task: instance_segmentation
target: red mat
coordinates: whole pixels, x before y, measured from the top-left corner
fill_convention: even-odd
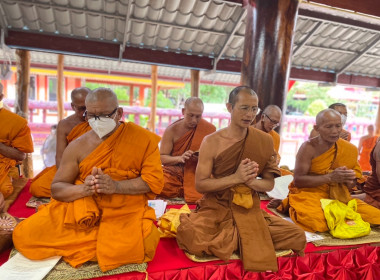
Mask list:
[[[259,273],[245,272],[240,261],[216,261],[204,263],[197,263],[188,259],[183,252],[178,247],[175,239],[161,239],[157,248],[155,258],[148,265],[148,279],[160,279],[164,280],[175,279],[278,279],[359,279],[363,280],[368,279],[380,279],[380,247],[366,246],[350,246],[356,248],[351,248],[346,246],[338,247],[316,247],[310,243],[307,245],[305,257],[282,257],[278,259],[279,265],[279,271],[275,273],[271,272],[267,273]],[[28,183],[15,202],[9,209],[9,213],[15,216],[25,218],[35,213],[34,209],[24,206],[31,196],[28,191],[29,185]],[[96,279],[119,280],[141,280],[146,279],[146,274],[134,272],[96,278]],[[10,250],[0,254],[0,265],[4,263],[8,258]],[[262,201],[262,207],[266,210],[267,201]],[[182,205],[172,205],[171,208],[180,208]],[[319,251],[324,251],[324,253],[316,253]],[[195,208],[193,204],[190,208]]]

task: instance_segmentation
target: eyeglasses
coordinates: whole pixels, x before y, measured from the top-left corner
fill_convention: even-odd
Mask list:
[[[94,118],[96,119],[94,120],[100,120],[100,118],[111,118],[116,112],[118,108],[119,107],[115,108],[110,114],[97,115],[93,114],[88,114],[88,112],[86,111],[84,112],[83,117],[84,117],[88,120]]]
[[[264,114],[263,113],[264,116],[268,118],[268,119],[274,126],[275,127],[279,126],[280,124],[280,123],[271,119],[268,115]]]
[[[256,115],[260,112],[260,108],[256,106],[257,107],[242,106],[238,108],[241,112],[245,113],[245,114],[251,111]]]

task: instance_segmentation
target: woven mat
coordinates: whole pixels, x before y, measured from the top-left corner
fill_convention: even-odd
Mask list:
[[[185,252],[185,255],[191,260],[195,262],[206,262],[220,260],[220,259],[214,256],[209,256],[199,257],[191,254],[187,252]],[[293,251],[289,249],[290,250],[282,250],[276,251],[276,257],[280,257],[292,254],[293,252]],[[230,260],[236,260],[240,259],[240,257],[237,253],[233,253],[233,254],[230,258]]]
[[[81,267],[77,268],[73,268],[67,263],[61,259],[56,265],[43,279],[46,280],[74,280],[94,278],[99,277],[113,275],[130,272],[146,272],[147,267],[147,263],[137,264],[132,264],[124,265],[112,270],[106,272],[102,272],[96,262],[88,262],[84,263]],[[9,257],[13,257],[17,252],[17,250],[13,249],[12,250]]]
[[[185,205],[186,203],[186,202],[184,198],[176,197],[178,198],[169,198],[171,199],[165,198],[160,198],[163,199],[166,203],[167,201],[167,205]]]
[[[357,238],[347,239],[342,239],[334,238],[331,234],[327,232],[321,233],[318,232],[318,235],[323,237],[323,239],[319,240],[312,241],[313,244],[318,247],[321,246],[340,246],[357,245],[371,243],[375,243],[380,242],[380,228],[376,227],[378,228],[373,228],[371,229],[371,233],[369,235]],[[283,218],[288,216],[278,212],[276,209],[272,208],[267,209],[271,211],[276,215]]]
[[[26,206],[32,208],[36,208],[43,204],[48,204],[50,202],[50,198],[44,198],[46,197],[40,198],[32,196],[26,204]]]

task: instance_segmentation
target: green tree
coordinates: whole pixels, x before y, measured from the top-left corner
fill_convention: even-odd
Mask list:
[[[328,107],[325,101],[320,99],[316,99],[318,100],[315,100],[311,103],[309,105],[306,111],[306,113],[310,115],[311,116],[315,116],[321,111],[327,108]]]

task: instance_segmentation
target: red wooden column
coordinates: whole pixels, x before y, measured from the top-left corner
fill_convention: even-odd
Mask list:
[[[133,106],[134,96],[134,86],[132,85],[130,85],[129,90],[129,105],[132,106]]]
[[[17,81],[16,92],[15,113],[28,120],[28,100],[30,81],[30,55],[29,51],[23,50],[16,50],[17,62]],[[27,178],[33,178],[33,167],[32,154],[27,154],[26,158],[23,160],[22,167],[22,174]]]
[[[191,96],[194,97],[199,97],[200,78],[200,74],[199,70],[196,70],[192,69],[191,72]]]
[[[145,87],[140,85],[139,90],[139,106],[144,107],[144,97]]]
[[[246,7],[247,11],[245,41],[241,73],[241,84],[249,86],[255,90],[259,98],[259,107],[263,110],[267,105],[272,104],[279,106],[282,110],[284,108],[288,85],[288,79],[290,68],[291,49],[297,14],[298,10],[299,0],[247,0]]]
[[[148,126],[148,128],[151,132],[155,133],[155,129],[156,109],[157,104],[158,84],[158,69],[157,65],[152,65],[151,68],[151,80],[152,84],[151,91],[151,109],[150,118]]]

